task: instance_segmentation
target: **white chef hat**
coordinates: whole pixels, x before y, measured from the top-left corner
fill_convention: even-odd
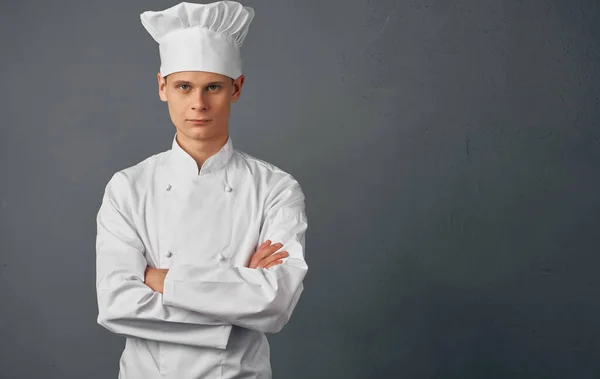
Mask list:
[[[254,16],[254,10],[235,1],[219,1],[207,4],[200,4],[183,2],[162,11],[145,11],[139,16],[143,25],[159,46],[161,64],[160,71],[162,77],[174,72],[185,71],[204,71],[222,74],[237,79],[242,73],[242,65],[240,49],[248,32],[249,26]]]

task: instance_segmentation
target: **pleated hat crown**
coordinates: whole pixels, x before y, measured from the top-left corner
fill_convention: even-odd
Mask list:
[[[242,62],[240,49],[247,35],[250,24],[254,17],[254,10],[235,1],[219,1],[207,4],[200,4],[183,2],[162,11],[145,11],[139,16],[144,27],[159,45],[159,50],[161,63],[160,72],[163,77],[171,73],[183,71],[204,71],[222,74],[237,79],[242,73]]]

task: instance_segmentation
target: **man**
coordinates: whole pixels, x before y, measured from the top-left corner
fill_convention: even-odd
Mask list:
[[[161,67],[157,76],[160,99],[167,103],[170,116],[176,130],[171,149],[154,155],[114,174],[107,184],[97,218],[97,271],[98,323],[110,331],[128,337],[120,361],[119,379],[188,378],[271,378],[270,351],[265,333],[279,332],[289,320],[303,290],[303,280],[307,271],[304,253],[307,224],[304,195],[298,182],[289,174],[271,164],[234,149],[228,130],[230,106],[240,98],[244,77],[241,73],[240,49],[254,15],[254,10],[232,1],[220,1],[212,4],[182,3],[160,12],[147,11],[141,14],[142,24],[159,44]]]

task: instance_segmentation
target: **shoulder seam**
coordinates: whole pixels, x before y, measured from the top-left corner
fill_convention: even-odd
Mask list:
[[[279,172],[288,175],[292,176],[291,174],[283,170],[277,166],[271,163],[265,162],[266,161],[260,159],[238,151],[235,151],[236,155],[237,154],[246,160],[251,161],[253,161],[268,169],[272,169],[275,172]]]

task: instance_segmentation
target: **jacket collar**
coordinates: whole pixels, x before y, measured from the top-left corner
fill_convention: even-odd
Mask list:
[[[229,135],[226,142],[219,151],[208,158],[201,167],[200,172],[198,172],[198,167],[196,161],[184,150],[181,147],[177,141],[177,132],[175,134],[169,156],[169,162],[175,171],[188,177],[194,178],[204,174],[220,170],[222,168],[226,165],[233,154],[234,150],[231,137]]]

